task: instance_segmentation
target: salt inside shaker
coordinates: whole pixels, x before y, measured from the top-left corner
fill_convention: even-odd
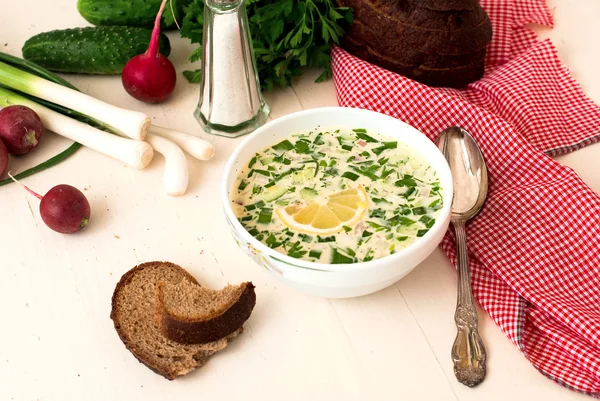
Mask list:
[[[264,123],[270,111],[262,96],[252,44],[244,0],[205,0],[202,70],[201,88],[198,106],[194,115],[206,133],[235,137],[246,134],[253,131]]]

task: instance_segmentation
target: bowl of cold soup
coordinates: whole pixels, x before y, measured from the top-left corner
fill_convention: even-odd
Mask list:
[[[368,294],[389,286],[406,275],[429,255],[441,241],[448,227],[453,190],[450,170],[442,154],[432,142],[416,129],[394,118],[372,111],[337,107],[307,110],[291,114],[273,121],[258,129],[239,145],[227,164],[222,187],[222,197],[227,221],[238,246],[259,265],[281,282],[309,294],[326,297],[350,297]]]

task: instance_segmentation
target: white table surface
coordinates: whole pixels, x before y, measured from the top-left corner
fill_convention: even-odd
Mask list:
[[[66,162],[23,181],[42,194],[55,185],[65,183],[84,189],[93,209],[90,226],[77,235],[60,235],[48,229],[40,219],[37,200],[15,185],[0,188],[0,302],[2,313],[0,328],[0,400],[47,401],[86,400],[336,400],[580,400],[588,398],[568,390],[545,378],[530,364],[481,310],[480,327],[488,349],[488,377],[475,390],[456,383],[449,354],[455,334],[454,318],[456,273],[439,249],[402,281],[378,293],[357,299],[335,300],[311,298],[279,284],[253,263],[236,247],[223,220],[218,190],[224,163],[241,139],[209,138],[217,146],[217,155],[211,162],[190,161],[190,186],[187,195],[178,198],[165,195],[162,187],[163,159],[159,155],[147,170],[137,171],[87,149],[81,149]],[[137,362],[121,343],[109,318],[111,296],[118,278],[137,263],[156,260],[168,260],[184,266],[203,283],[214,288],[251,279],[257,288],[257,305],[243,335],[201,369],[171,383]],[[542,29],[542,35],[551,37],[564,61],[590,97],[600,103],[600,54],[594,41],[600,36],[600,2],[596,0],[554,0],[556,27],[551,33]],[[4,0],[0,28],[0,49],[17,56],[25,39],[41,31],[87,25],[77,12],[74,0]],[[190,85],[180,76],[173,98],[161,105],[150,106],[137,102],[125,93],[118,78],[73,76],[68,79],[85,92],[114,104],[148,113],[156,124],[190,132],[200,131],[192,115],[198,96],[198,87]],[[271,93],[266,96],[273,119],[300,109],[337,105],[333,83],[312,84],[318,73],[312,72],[297,80],[292,88]],[[576,170],[593,189],[600,191],[600,145],[594,145],[558,159]],[[48,133],[37,151],[11,164],[11,170],[18,171],[64,149],[68,142]],[[183,63],[193,47],[170,32],[173,48],[172,59],[179,71],[191,67]]]

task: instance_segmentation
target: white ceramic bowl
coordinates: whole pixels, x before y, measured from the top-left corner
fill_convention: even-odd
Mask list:
[[[376,292],[394,283],[406,275],[429,255],[440,243],[448,227],[453,193],[451,173],[444,156],[430,140],[416,129],[399,120],[386,115],[366,110],[336,107],[306,110],[288,115],[268,123],[255,131],[240,144],[230,158],[226,167],[222,185],[222,201],[224,206],[226,217],[237,245],[257,263],[278,280],[292,287],[311,295],[332,298],[354,297]],[[425,235],[406,248],[392,255],[367,262],[352,264],[322,264],[295,259],[271,249],[250,235],[238,221],[231,207],[230,194],[238,173],[255,154],[295,133],[311,131],[317,127],[325,129],[338,128],[353,128],[360,127],[395,139],[410,146],[430,163],[439,176],[442,189],[443,207],[434,225]]]

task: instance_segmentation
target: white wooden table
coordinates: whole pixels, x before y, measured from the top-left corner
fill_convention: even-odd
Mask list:
[[[2,319],[0,326],[0,401],[135,400],[344,400],[581,400],[587,398],[563,388],[540,375],[484,313],[480,313],[481,331],[488,348],[488,379],[472,390],[456,383],[449,354],[455,333],[454,318],[456,273],[439,249],[398,284],[371,296],[346,300],[330,300],[309,297],[283,286],[263,272],[236,247],[224,223],[218,190],[224,163],[241,139],[210,138],[217,147],[217,156],[209,163],[190,160],[191,183],[187,196],[175,198],[162,193],[163,159],[159,155],[148,169],[139,172],[84,148],[67,161],[24,182],[42,194],[56,184],[68,183],[84,190],[92,205],[91,225],[79,234],[68,236],[51,232],[39,218],[38,201],[15,185],[0,188],[0,300]],[[185,267],[203,283],[214,288],[247,280],[255,282],[258,302],[244,334],[203,368],[171,383],[137,362],[120,341],[109,318],[111,293],[121,275],[139,262],[167,259]],[[600,103],[600,56],[592,39],[600,36],[600,2],[596,0],[554,0],[556,28],[541,35],[550,36],[588,95]],[[77,12],[74,0],[4,0],[0,28],[0,49],[18,56],[25,39],[40,31],[86,25]],[[192,115],[199,91],[180,77],[173,98],[162,105],[148,106],[126,96],[118,77],[67,77],[84,92],[118,105],[147,112],[157,124],[189,132],[200,131]],[[333,83],[314,84],[316,71],[299,79],[293,87],[266,95],[274,118],[306,108],[336,105]],[[595,189],[600,191],[600,145],[594,145],[559,159],[573,168]],[[15,172],[44,159],[67,146],[68,142],[48,133],[36,153],[10,164]],[[173,60],[179,71],[191,67],[183,64],[192,47],[172,32]]]

